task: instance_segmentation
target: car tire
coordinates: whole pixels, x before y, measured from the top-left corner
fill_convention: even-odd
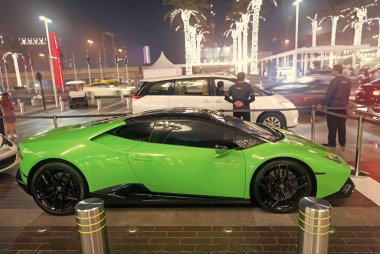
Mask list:
[[[278,128],[282,128],[282,129],[286,128],[286,124],[285,119],[281,114],[277,113],[264,113],[264,114],[260,116],[257,122],[269,126],[273,126]]]
[[[314,182],[307,169],[302,165],[296,162],[289,160],[276,160],[264,165],[254,177],[251,188],[254,200],[258,202],[261,207],[272,212],[281,213],[287,213],[296,210],[300,199],[306,196],[311,196],[315,195],[314,186]]]
[[[60,162],[50,162],[39,167],[33,176],[31,182],[31,193],[38,206],[48,213],[55,215],[68,215],[74,213],[76,204],[88,196],[88,190],[87,185],[82,175],[70,165]]]

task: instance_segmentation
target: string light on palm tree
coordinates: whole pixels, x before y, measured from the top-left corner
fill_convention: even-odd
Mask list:
[[[337,27],[339,19],[345,17],[342,15],[331,15],[321,19],[320,23],[322,23],[324,20],[329,19],[331,20],[331,41],[330,45],[333,46],[337,45],[336,44],[336,39]],[[329,67],[332,68],[334,63],[334,53],[332,52],[330,52],[329,59]]]
[[[252,27],[251,52],[250,73],[254,75],[258,75],[258,36],[259,30],[260,12],[262,4],[262,0],[251,0],[250,5],[249,3],[248,9],[250,12],[252,16]],[[277,7],[277,1],[273,0],[273,2]]]
[[[238,55],[237,51],[238,51],[237,47],[238,43],[238,32],[234,27],[233,29],[233,25],[231,25],[231,28],[224,33],[224,36],[228,37],[230,34],[233,40],[233,59],[232,61],[235,66],[235,71],[237,68],[237,59]]]
[[[243,53],[242,36],[243,26],[243,22],[237,21],[235,23],[237,35],[237,72],[242,72],[243,70]]]
[[[248,72],[248,28],[250,20],[250,13],[243,13],[242,15],[241,13],[242,31],[242,71],[246,73]]]
[[[376,22],[377,20],[378,24],[378,35],[374,37],[377,38],[377,47],[378,45],[377,52],[377,57],[380,57],[380,18],[371,18],[370,20],[369,18],[369,23]]]
[[[351,10],[350,12],[351,8],[347,8],[341,12],[348,12],[346,16],[350,16],[355,13],[356,13],[356,19],[346,26],[343,30],[344,31],[349,27],[353,27],[355,32],[354,36],[354,40],[353,45],[356,46],[360,46],[362,41],[363,25],[368,22],[367,12],[368,8],[375,5],[376,4],[369,4],[369,5],[358,7],[354,7],[352,11]]]
[[[197,32],[196,37],[196,50],[197,54],[196,63],[199,64],[201,63],[201,44],[205,39],[204,34],[208,34],[210,32],[203,29],[199,29]]]
[[[322,18],[319,22],[318,19],[318,14],[316,13],[313,18],[309,16],[306,17],[311,21],[312,31],[312,47],[316,47],[317,45],[317,31],[321,29],[321,27],[320,26],[323,20]]]
[[[196,22],[194,23],[200,23],[200,19],[205,20],[207,19],[201,12],[206,10],[210,10],[212,6],[208,2],[207,0],[164,0],[164,5],[171,5],[176,8],[165,15],[165,18],[169,18],[171,24],[175,24],[174,23],[177,17],[180,17],[182,25],[184,31],[185,47],[186,75],[192,74],[192,65],[194,61],[194,56],[196,52],[194,54],[194,49],[196,46],[196,38],[195,40],[196,33],[190,25],[191,19],[194,18]]]

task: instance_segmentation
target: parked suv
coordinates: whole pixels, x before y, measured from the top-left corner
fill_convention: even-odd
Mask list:
[[[220,81],[224,81],[224,90],[227,91],[231,86],[237,82],[235,77],[231,77],[212,75],[189,75],[185,76],[164,77],[141,80],[142,84],[133,98],[133,112],[137,113],[150,110],[179,107],[194,107],[208,109],[217,111],[220,110],[232,110],[232,104],[224,100],[224,96],[217,96],[215,92],[216,88],[216,84]],[[277,109],[295,108],[294,104],[283,96],[266,91],[252,85],[255,92],[256,101],[252,104],[254,109],[274,109],[269,111],[259,111],[251,112],[251,119],[255,122],[271,125],[282,128],[296,127],[298,120],[298,110],[294,110],[282,111]]]

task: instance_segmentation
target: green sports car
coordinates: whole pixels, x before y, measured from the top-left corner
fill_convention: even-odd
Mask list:
[[[213,111],[193,109],[172,109],[147,112],[123,117],[100,120],[78,125],[73,125],[59,128],[24,139],[20,145],[21,158],[19,171],[16,178],[20,185],[33,196],[37,204],[45,211],[57,215],[73,214],[76,203],[88,197],[100,197],[109,203],[129,204],[144,203],[197,203],[256,202],[266,209],[277,212],[288,212],[297,208],[298,201],[305,196],[325,197],[338,192],[342,192],[349,196],[355,187],[350,179],[350,167],[344,160],[326,149],[290,132],[244,121]]]

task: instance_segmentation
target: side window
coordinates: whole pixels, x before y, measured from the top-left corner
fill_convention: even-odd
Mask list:
[[[216,125],[203,122],[186,120],[182,121],[176,120],[169,120],[167,121],[159,121],[155,123],[153,134],[152,132],[151,142],[164,143],[163,144],[195,147],[210,148],[214,149],[216,145],[224,145],[230,148],[235,148],[236,146],[233,141],[233,131]]]
[[[263,141],[254,137],[252,137],[240,134],[241,133],[234,133],[234,143],[238,146],[244,149],[245,149],[256,146],[263,143]]]
[[[148,122],[144,123],[136,123],[128,124],[117,129],[112,133],[111,134],[127,139],[138,141],[142,141],[147,142],[149,141],[150,136],[154,123],[152,122]]]
[[[230,80],[224,79],[215,79],[214,81],[215,89],[217,89],[217,86],[218,82],[222,81],[224,85],[224,88],[223,89],[225,93],[228,91],[231,86],[235,84],[235,82]]]
[[[212,92],[209,88],[207,79],[194,79],[190,80],[177,80],[175,85],[174,94],[175,95],[181,95],[200,96],[208,96],[212,94]]]
[[[169,95],[173,87],[173,82],[171,81],[160,81],[162,82],[150,83],[144,86],[139,94],[140,95],[144,96],[147,95]]]

